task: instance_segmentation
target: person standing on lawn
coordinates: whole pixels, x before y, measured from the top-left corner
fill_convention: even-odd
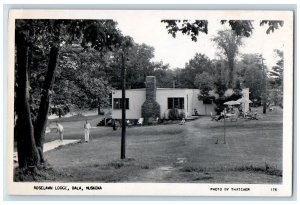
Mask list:
[[[64,129],[62,125],[57,122],[56,121],[57,131],[58,133],[59,131],[60,141],[63,141],[63,131]]]
[[[89,141],[90,130],[91,126],[90,124],[86,119],[85,125],[84,123],[85,135],[85,142],[88,143]]]
[[[225,117],[226,113],[226,108],[224,108],[224,110],[219,114],[221,115],[217,117],[216,120],[217,121],[218,121],[223,118]]]

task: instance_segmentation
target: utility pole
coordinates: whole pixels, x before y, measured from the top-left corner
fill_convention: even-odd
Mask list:
[[[267,104],[267,90],[266,85],[267,87],[266,78],[266,73],[264,64],[263,60],[264,62],[264,57],[263,59],[262,55],[260,55],[262,63],[263,80],[263,114],[266,114]]]
[[[126,81],[125,74],[126,76],[125,64],[125,60],[124,53],[122,50],[121,57],[121,69],[122,87],[122,99],[121,104],[122,102],[122,124],[121,141],[121,159],[125,159],[126,141],[126,108],[125,95]]]

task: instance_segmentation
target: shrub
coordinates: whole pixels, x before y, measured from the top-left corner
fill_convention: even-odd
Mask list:
[[[241,98],[242,96],[243,95],[239,92],[233,92],[230,96],[224,97],[225,96],[221,97],[220,97],[214,100],[214,104],[215,103],[217,107],[215,109],[216,113],[219,114],[223,111],[226,106],[223,104],[228,101],[233,101],[231,100],[235,101]]]
[[[178,109],[176,108],[172,109],[169,111],[169,119],[171,120],[175,120],[180,119],[180,114]]]
[[[179,115],[179,118],[182,119],[186,117],[185,112],[183,111],[181,111]]]
[[[98,115],[105,115],[105,112],[104,111],[100,111],[99,113],[98,111]]]

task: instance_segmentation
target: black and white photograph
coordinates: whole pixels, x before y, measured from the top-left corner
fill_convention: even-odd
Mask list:
[[[292,192],[293,90],[293,11],[256,11],[154,10],[95,10],[91,11],[75,10],[10,10],[9,27],[9,91],[8,184],[9,193],[15,195],[154,195],[219,196],[290,196]]]

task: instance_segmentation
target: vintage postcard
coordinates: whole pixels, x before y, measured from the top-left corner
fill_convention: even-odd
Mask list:
[[[9,195],[117,195],[140,196],[258,196],[287,197],[292,195],[293,129],[293,75],[294,11],[234,10],[27,10],[15,10],[9,12],[9,64],[8,118],[7,189]]]

